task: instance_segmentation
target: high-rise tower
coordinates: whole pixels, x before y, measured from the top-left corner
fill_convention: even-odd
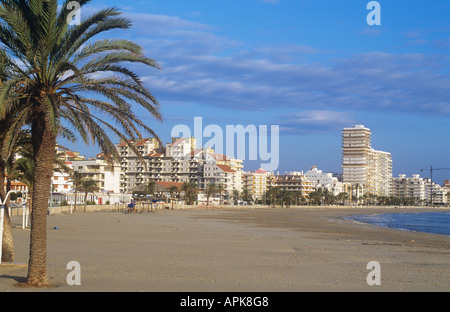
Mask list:
[[[374,150],[371,145],[371,131],[363,125],[355,125],[350,128],[344,128],[342,134],[342,160],[343,182],[350,183],[355,187],[357,186],[361,189],[358,189],[359,194],[364,193],[373,194],[381,196],[390,196],[392,173],[392,158],[390,153]]]

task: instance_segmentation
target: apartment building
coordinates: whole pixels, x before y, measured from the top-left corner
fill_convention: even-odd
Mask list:
[[[422,201],[425,201],[427,197],[427,190],[426,192],[427,184],[427,179],[423,178],[418,174],[413,174],[412,177],[407,177],[406,174],[400,174],[399,176],[392,179],[392,196],[403,198],[415,198]]]
[[[313,182],[309,181],[305,175],[301,172],[290,172],[283,175],[275,174],[277,175],[269,175],[268,180],[269,186],[275,187],[284,190],[301,193],[302,196],[306,197],[315,190]]]
[[[392,184],[392,157],[390,153],[382,151],[371,149],[371,161],[369,178],[371,178],[371,183],[373,186],[373,194],[380,196],[390,196],[391,192]]]
[[[431,181],[431,179],[427,179],[426,190],[426,201],[427,203],[431,203],[433,205],[442,205],[446,203],[446,195],[444,191],[444,187]]]
[[[392,195],[396,197],[405,198],[414,198],[422,202],[426,203],[430,203],[439,205],[448,203],[447,193],[450,188],[450,183],[446,185],[444,181],[444,186],[442,186],[431,181],[431,179],[420,177],[420,174],[413,174],[412,177],[408,177],[404,174],[400,174],[399,176],[392,179]]]
[[[52,182],[52,192],[57,193],[63,194],[70,193],[73,189],[73,184],[71,179],[69,173],[62,170],[55,170],[53,173],[51,184]],[[73,169],[73,161],[82,161],[86,159],[85,157],[78,152],[74,151],[64,150],[58,148],[56,152],[59,159],[61,159],[69,169]]]
[[[159,142],[156,138],[147,138],[140,140],[134,140],[130,142],[121,141],[119,144],[116,144],[116,148],[120,156],[120,164],[121,168],[119,192],[125,193],[143,183],[147,183],[149,182],[146,174],[148,170],[145,163],[146,155],[153,154],[161,149]],[[130,147],[128,143],[135,148]]]
[[[220,168],[228,172],[233,174],[230,177],[230,183],[229,187],[232,190],[236,189],[240,192],[242,191],[244,186],[243,167],[243,160],[234,158],[228,157],[222,154],[218,154],[214,152],[214,150],[207,149],[207,151],[205,154],[206,161],[215,163]]]
[[[442,185],[442,190],[444,194],[444,201],[446,205],[450,204],[450,180],[445,180],[443,186]]]
[[[350,128],[344,128],[342,132],[342,160],[343,182],[358,186],[362,188],[363,193],[374,194],[380,196],[390,196],[392,179],[392,157],[390,153],[373,149],[371,145],[371,131],[363,125],[355,125]]]
[[[315,165],[310,170],[304,173],[305,177],[312,182],[316,190],[320,188],[329,190],[328,191],[335,196],[343,192],[347,192],[350,184],[339,181],[337,177],[334,177],[332,173],[328,173],[318,169]]]
[[[268,184],[267,180],[270,173],[262,169],[257,170],[243,173],[243,189],[246,189],[251,197],[255,200],[263,200],[265,196],[267,190]]]
[[[224,191],[223,193],[224,199],[228,199],[232,197],[233,191],[236,187],[236,171],[232,169],[227,165],[217,164],[213,162],[207,162],[204,164],[203,179],[203,185],[199,188],[204,189],[208,185],[213,184],[220,185],[224,185]]]
[[[119,163],[109,164],[105,159],[102,154],[98,154],[95,159],[76,160],[71,162],[73,170],[82,173],[86,177],[95,181],[100,190],[99,193],[120,193],[120,189],[121,167]]]
[[[130,192],[142,185],[146,185],[151,181],[178,182],[182,183],[189,182],[197,184],[200,189],[204,189],[206,185],[213,183],[226,185],[226,194],[231,194],[232,189],[242,189],[242,160],[233,159],[224,155],[215,153],[213,148],[196,148],[197,140],[192,138],[172,138],[172,141],[166,145],[164,151],[155,140],[149,139],[133,142],[141,153],[142,158],[139,158],[126,143],[122,142],[116,147],[121,151],[121,163],[122,167],[121,182],[120,186],[121,192]]]

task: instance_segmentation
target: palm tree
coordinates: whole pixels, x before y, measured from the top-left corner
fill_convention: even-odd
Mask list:
[[[217,186],[218,185],[212,184],[210,184],[205,187],[205,193],[207,197],[207,206],[209,206],[209,203],[210,197],[214,196],[218,191]]]
[[[87,197],[89,193],[94,193],[99,190],[99,188],[97,184],[93,179],[89,178],[84,178],[81,185],[81,189],[84,193],[84,212],[86,212],[87,201]]]
[[[177,186],[173,185],[169,187],[169,191],[171,200],[172,207],[171,208],[173,211],[173,204],[174,194],[178,192],[179,192],[179,188]]]
[[[349,196],[348,193],[344,192],[342,192],[338,194],[336,200],[337,198],[337,200],[340,204],[345,205],[347,200],[348,200]]]
[[[2,104],[5,97],[0,97],[0,184],[0,200],[4,201],[9,191],[7,182],[7,188],[4,187],[4,182],[7,176],[7,168],[10,167],[14,157],[14,149],[19,145],[16,144],[17,135],[21,132],[11,129],[10,125],[16,117],[16,112],[5,110]],[[3,232],[2,247],[2,256],[0,260],[3,262],[13,262],[15,258],[12,230],[9,213],[9,200],[5,203],[4,212]],[[0,49],[0,87],[3,88],[3,85],[10,79],[15,76],[14,71],[14,64],[4,49]]]
[[[73,187],[74,191],[74,208],[73,212],[76,212],[77,208],[77,202],[78,192],[81,191],[82,185],[85,177],[81,172],[77,171],[73,171],[70,175],[70,179],[72,182]]]
[[[156,182],[154,181],[150,181],[149,183],[148,181],[147,187],[147,191],[150,195],[154,195],[156,188]]]
[[[240,193],[239,190],[235,189],[233,191],[233,198],[234,202],[238,201],[240,197]]]
[[[251,198],[251,194],[250,196],[249,191],[247,188],[244,188],[242,192],[242,199],[247,202],[249,202]]]
[[[119,155],[108,135],[107,130],[115,134],[126,142],[131,149],[136,150],[127,138],[141,138],[140,128],[157,137],[153,130],[142,123],[132,110],[133,103],[142,107],[158,120],[162,120],[157,101],[143,85],[137,74],[120,63],[131,62],[157,68],[155,61],[144,56],[141,47],[128,40],[116,39],[103,39],[92,42],[91,40],[106,31],[130,28],[130,21],[121,17],[117,9],[103,9],[86,18],[78,25],[69,25],[67,21],[70,11],[66,9],[70,0],[64,0],[60,11],[56,0],[36,0],[22,1],[0,0],[0,50],[12,59],[17,76],[10,78],[0,86],[0,112],[15,112],[16,119],[9,125],[13,129],[19,129],[26,124],[30,124],[32,134],[34,170],[34,185],[27,283],[34,286],[47,286],[46,251],[46,220],[54,155],[58,128],[66,123],[72,126],[86,143],[91,141],[99,145],[107,160],[111,162],[119,159]],[[90,0],[79,0],[80,8]]]
[[[192,205],[193,203],[197,198],[198,189],[195,183],[188,182],[184,182],[181,186],[181,189],[184,193],[185,203],[188,205]]]
[[[270,204],[274,207],[276,206],[276,200],[279,195],[279,189],[275,187],[271,186],[269,186],[268,191],[267,189],[266,195],[268,199]]]
[[[223,201],[223,197],[222,195],[225,190],[226,192],[226,185],[224,184],[218,184],[217,187],[217,192],[219,193],[220,199],[220,204],[221,206]]]

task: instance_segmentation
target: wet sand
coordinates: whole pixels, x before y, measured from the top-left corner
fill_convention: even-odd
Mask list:
[[[26,265],[28,261],[29,231],[21,229],[21,217],[13,217],[12,221],[17,226],[13,231],[16,253],[16,265],[0,265],[0,291],[28,291],[89,292],[94,291],[159,292],[285,292],[319,291],[323,292],[346,291],[450,291],[450,236],[404,231],[377,227],[345,220],[341,217],[356,214],[426,211],[417,209],[321,208],[268,208],[264,209],[190,210],[161,210],[155,213],[128,214],[113,212],[97,212],[53,215],[48,217],[48,280],[57,287],[37,290],[19,288],[14,285],[25,279],[27,271]],[[68,286],[66,276],[71,271],[65,268],[70,261],[79,261],[81,268],[81,286]],[[371,261],[377,261],[381,267],[381,285],[368,286],[366,279],[370,271],[366,265]]]

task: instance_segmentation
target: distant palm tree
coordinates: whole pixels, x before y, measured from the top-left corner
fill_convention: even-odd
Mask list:
[[[69,25],[67,21],[71,12],[67,8],[70,0],[64,0],[59,10],[57,0],[38,0],[20,1],[0,0],[0,54],[8,55],[12,59],[17,76],[8,78],[0,87],[0,112],[14,112],[16,117],[10,125],[11,129],[19,129],[26,124],[31,124],[34,166],[34,185],[27,283],[34,286],[47,286],[46,251],[46,220],[57,134],[59,128],[63,123],[71,124],[85,142],[93,141],[99,145],[107,160],[111,162],[119,159],[119,155],[106,130],[115,134],[126,142],[135,151],[135,147],[126,138],[141,138],[139,129],[143,129],[157,137],[153,130],[142,123],[132,110],[132,104],[140,105],[156,119],[161,119],[157,101],[143,85],[137,74],[120,63],[131,62],[157,68],[155,61],[144,56],[141,47],[128,40],[116,39],[100,39],[92,43],[91,39],[108,30],[128,29],[131,23],[115,9],[103,9],[86,18],[77,25]],[[90,0],[79,0],[78,2],[82,8]]]
[[[214,196],[218,191],[217,186],[218,185],[212,184],[210,184],[205,187],[205,192],[207,199],[207,206],[209,206],[210,197]]]
[[[174,194],[178,192],[179,192],[179,188],[177,186],[173,185],[169,187],[169,191],[171,200],[171,207],[172,205],[171,209],[173,210],[173,204]]]
[[[148,181],[147,187],[147,191],[150,195],[154,195],[156,188],[156,182],[154,181],[150,181],[149,183]]]
[[[233,191],[233,199],[235,202],[239,200],[240,196],[240,194],[239,190],[235,189]]]
[[[87,200],[88,194],[97,192],[99,189],[98,185],[97,184],[93,179],[89,178],[84,178],[81,185],[81,189],[84,193],[84,212],[86,212]]]
[[[268,191],[267,189],[266,195],[268,199],[270,204],[274,207],[276,206],[276,201],[279,196],[280,192],[281,191],[277,188],[272,186],[269,186]]]
[[[78,192],[80,192],[81,191],[83,182],[85,178],[84,174],[78,171],[73,171],[70,175],[69,179],[71,180],[74,192],[74,208],[73,212],[76,212],[77,208],[77,202]]]
[[[281,195],[280,193],[282,203],[282,207],[284,203],[284,205],[289,208],[291,206],[294,201],[294,196],[293,192],[286,190],[281,190]]]
[[[242,195],[243,200],[248,202],[250,200],[251,196],[249,193],[249,190],[246,188],[244,188],[241,195]]]
[[[223,197],[222,195],[224,191],[225,193],[226,189],[226,185],[224,184],[218,184],[217,187],[217,192],[219,193],[220,199],[220,204],[221,206],[223,201]]]
[[[345,205],[347,200],[349,199],[349,197],[348,193],[344,192],[342,192],[338,194],[336,198],[338,202],[342,204],[343,205]]]
[[[185,182],[181,185],[181,189],[184,193],[185,203],[188,205],[192,205],[193,203],[197,198],[198,189],[196,184],[194,183],[189,182]]]

